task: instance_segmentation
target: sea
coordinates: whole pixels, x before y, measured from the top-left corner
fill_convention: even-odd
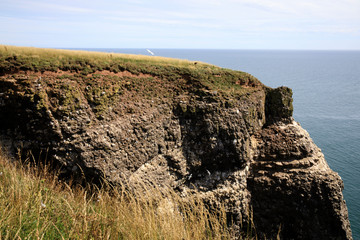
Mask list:
[[[146,55],[152,55],[198,61],[209,63],[222,67],[246,72],[256,77],[267,86],[272,87],[287,86],[293,89],[294,117],[310,134],[315,143],[321,148],[330,167],[341,176],[345,187],[343,192],[347,205],[354,240],[360,239],[360,51],[330,51],[308,50],[240,50],[190,49],[148,49],[79,49],[83,50]]]

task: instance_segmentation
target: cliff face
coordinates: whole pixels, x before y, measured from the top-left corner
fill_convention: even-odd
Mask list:
[[[255,231],[260,238],[274,239],[278,234],[283,239],[352,239],[347,210],[342,194],[343,185],[340,177],[329,168],[320,149],[314,144],[309,135],[292,117],[292,91],[285,87],[270,89],[248,74],[219,68],[201,63],[186,62],[181,64],[170,61],[157,62],[151,58],[136,60],[109,55],[104,60],[108,64],[100,68],[93,58],[83,56],[77,68],[64,67],[63,59],[73,59],[67,55],[58,58],[56,68],[50,58],[41,61],[37,66],[24,60],[35,61],[32,54],[19,54],[7,51],[3,52],[0,67],[0,131],[2,144],[13,150],[20,149],[24,155],[30,149],[35,156],[41,152],[47,152],[47,156],[63,166],[64,173],[75,176],[84,174],[89,178],[97,178],[103,174],[111,183],[126,182],[135,186],[140,179],[147,184],[174,188],[184,197],[198,192],[208,204],[215,207],[224,204],[228,212],[228,217],[237,223],[238,228],[247,227],[252,216]]]

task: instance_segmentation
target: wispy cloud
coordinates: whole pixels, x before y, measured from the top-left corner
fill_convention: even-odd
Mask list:
[[[84,7],[80,7],[73,4],[65,3],[67,2],[60,1],[56,3],[50,3],[52,2],[37,0],[39,1],[29,0],[31,1],[17,0],[13,0],[11,5],[15,6],[20,9],[31,11],[52,11],[63,12],[84,13],[88,13],[95,12],[95,9],[88,8]]]
[[[151,17],[105,17],[106,20],[109,20],[122,23],[138,24],[140,23],[148,25],[151,24],[169,25],[172,26],[187,26],[205,28],[220,28],[221,26],[220,24],[204,22],[205,21],[196,22],[188,20],[182,19],[161,18]]]
[[[300,1],[280,0],[184,0],[180,1],[170,0],[155,0],[151,1],[141,0],[105,0],[101,1],[91,0],[65,0],[59,1],[37,0],[1,0],[0,16],[0,34],[7,32],[7,36],[22,36],[24,40],[28,39],[32,32],[42,33],[55,41],[59,39],[65,39],[67,35],[73,34],[88,41],[93,38],[98,38],[97,42],[102,42],[105,36],[124,41],[128,39],[150,39],[154,42],[168,44],[169,39],[181,38],[178,42],[187,42],[191,44],[196,38],[198,42],[213,42],[214,46],[225,41],[235,41],[246,35],[247,37],[254,36],[253,42],[262,42],[254,37],[262,36],[279,35],[292,37],[296,35],[299,39],[315,35],[340,34],[345,37],[360,37],[360,0],[304,0]]]

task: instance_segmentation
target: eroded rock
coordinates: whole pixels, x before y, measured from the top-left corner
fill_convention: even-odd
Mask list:
[[[236,222],[239,230],[249,224],[249,217],[253,217],[254,227],[260,238],[275,238],[278,234],[281,239],[352,239],[346,207],[342,194],[343,185],[340,177],[329,168],[319,148],[314,144],[309,135],[292,117],[292,90],[284,87],[271,89],[247,78],[234,80],[234,88],[241,84],[245,92],[232,95],[223,90],[207,89],[188,74],[176,82],[172,79],[163,80],[159,77],[146,74],[135,75],[125,71],[115,74],[100,71],[82,78],[71,72],[42,72],[27,72],[6,74],[4,70],[0,80],[1,139],[10,149],[24,151],[31,150],[37,153],[45,151],[71,175],[98,177],[104,175],[108,181],[115,184],[125,181],[136,186],[139,179],[149,184],[176,189],[184,197],[197,193],[211,206],[225,205],[229,218]],[[146,89],[145,80],[157,86],[157,91],[142,95],[138,91]],[[99,80],[110,76],[112,80],[108,82]],[[215,78],[224,77],[216,73]]]

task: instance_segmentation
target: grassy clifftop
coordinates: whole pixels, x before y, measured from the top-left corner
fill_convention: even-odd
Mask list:
[[[216,94],[215,98],[224,102],[234,97],[238,97],[263,87],[259,81],[248,73],[221,68],[206,63],[160,57],[119,54],[94,52],[46,49],[8,46],[0,45],[0,91],[8,95],[13,93],[5,92],[11,89],[17,97],[22,96],[34,103],[38,109],[45,108],[63,115],[77,110],[85,102],[90,106],[95,114],[100,118],[119,101],[128,101],[150,100],[155,104],[166,101],[171,102],[174,97],[193,93],[197,96],[203,96]]]
[[[199,84],[203,87],[236,93],[243,93],[244,87],[253,87],[261,85],[257,79],[247,73],[220,68],[213,65],[197,62],[160,57],[107,53],[80,51],[63,50],[8,46],[0,45],[0,74],[11,73],[19,71],[27,71],[42,72],[49,71],[53,72],[62,71],[70,72],[86,76],[102,71],[109,71],[113,73],[126,72],[139,76],[142,74],[147,74],[151,76],[169,80],[177,84],[179,79],[184,79],[194,84]]]

